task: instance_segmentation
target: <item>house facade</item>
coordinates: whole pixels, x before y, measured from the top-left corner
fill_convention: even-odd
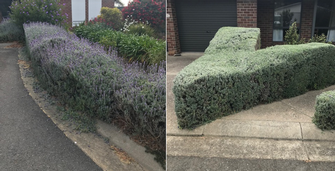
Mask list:
[[[88,21],[93,18],[97,16],[99,14],[101,7],[107,7],[114,8],[114,0],[60,0],[61,4],[65,3],[65,7],[63,13],[67,13],[68,15],[67,23],[73,25],[84,21]]]
[[[225,26],[260,28],[261,32],[261,46],[263,48],[284,43],[285,32],[293,22],[297,23],[299,33],[301,38],[308,40],[315,34],[321,35],[322,33],[326,35],[329,41],[335,41],[335,0],[223,0],[167,0],[167,42],[169,56],[183,52],[203,52],[218,29]]]
[[[60,0],[61,4],[65,4],[63,14],[68,14],[67,24],[74,24],[79,22],[88,21],[93,18],[94,18],[101,13],[100,12],[101,7],[107,7],[114,8],[114,4],[115,0]],[[10,9],[9,8],[13,0],[0,0],[0,23],[3,17],[8,17]]]

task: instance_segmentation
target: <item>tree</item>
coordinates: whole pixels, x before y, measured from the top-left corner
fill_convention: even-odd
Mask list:
[[[165,32],[165,12],[166,14],[165,7],[165,1],[159,0],[134,0],[128,4],[128,6],[122,9],[122,14],[124,19],[128,18],[139,22],[147,23],[153,28],[157,31],[161,32]]]
[[[107,23],[111,23],[112,26],[114,30],[120,30],[122,27],[123,26],[122,17],[121,11],[117,8],[102,7],[100,11],[100,16],[99,14],[98,19],[102,19]]]
[[[283,26],[289,26],[291,25],[291,21],[293,17],[294,14],[292,12],[291,13],[289,9],[285,10],[280,14],[282,16],[283,22]]]
[[[301,44],[305,43],[304,39],[300,39],[299,41],[299,34],[297,32],[297,26],[295,21],[290,27],[289,30],[286,31],[285,40],[285,44],[295,45],[296,44]]]

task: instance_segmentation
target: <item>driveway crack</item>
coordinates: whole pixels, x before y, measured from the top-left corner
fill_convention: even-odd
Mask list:
[[[308,150],[305,144],[305,141],[303,135],[302,126],[300,121],[299,123],[301,131],[302,141],[302,145],[307,157],[308,162],[310,159],[308,152]]]

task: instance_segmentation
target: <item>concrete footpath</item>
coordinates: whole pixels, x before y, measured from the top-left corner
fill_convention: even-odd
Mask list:
[[[315,97],[325,91],[334,90],[335,86],[331,86],[325,89],[316,91],[311,91],[305,94],[292,98],[270,103],[272,104],[259,105],[251,109],[227,116],[192,130],[182,130],[178,128],[177,119],[174,110],[174,96],[172,92],[173,80],[179,71],[184,67],[202,55],[202,53],[182,53],[182,56],[167,56],[167,170],[172,171],[197,170],[234,170],[239,171],[250,170],[254,171],[265,170],[283,170],[287,171],[296,170],[335,170],[335,131],[322,131],[315,126],[312,122],[312,118],[314,114]]]

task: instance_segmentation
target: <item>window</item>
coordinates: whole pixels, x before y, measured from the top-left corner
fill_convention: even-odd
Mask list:
[[[100,0],[90,0],[88,1],[89,7],[89,11],[88,16],[89,14],[88,19],[91,20],[92,20],[97,17],[100,13],[100,12],[102,5],[102,1]]]
[[[273,41],[284,41],[284,39],[286,32],[289,28],[292,23],[295,22],[297,23],[298,31],[299,33],[300,28],[301,4],[301,0],[275,0],[274,5],[275,6],[274,11],[273,35]]]
[[[317,7],[315,19],[315,25],[314,34],[320,35],[323,34],[327,36],[327,41],[335,41],[335,4],[334,0],[318,0],[317,3]]]
[[[74,26],[80,23],[85,21],[85,0],[73,0],[71,1],[72,7],[71,6],[72,14],[72,26]]]

